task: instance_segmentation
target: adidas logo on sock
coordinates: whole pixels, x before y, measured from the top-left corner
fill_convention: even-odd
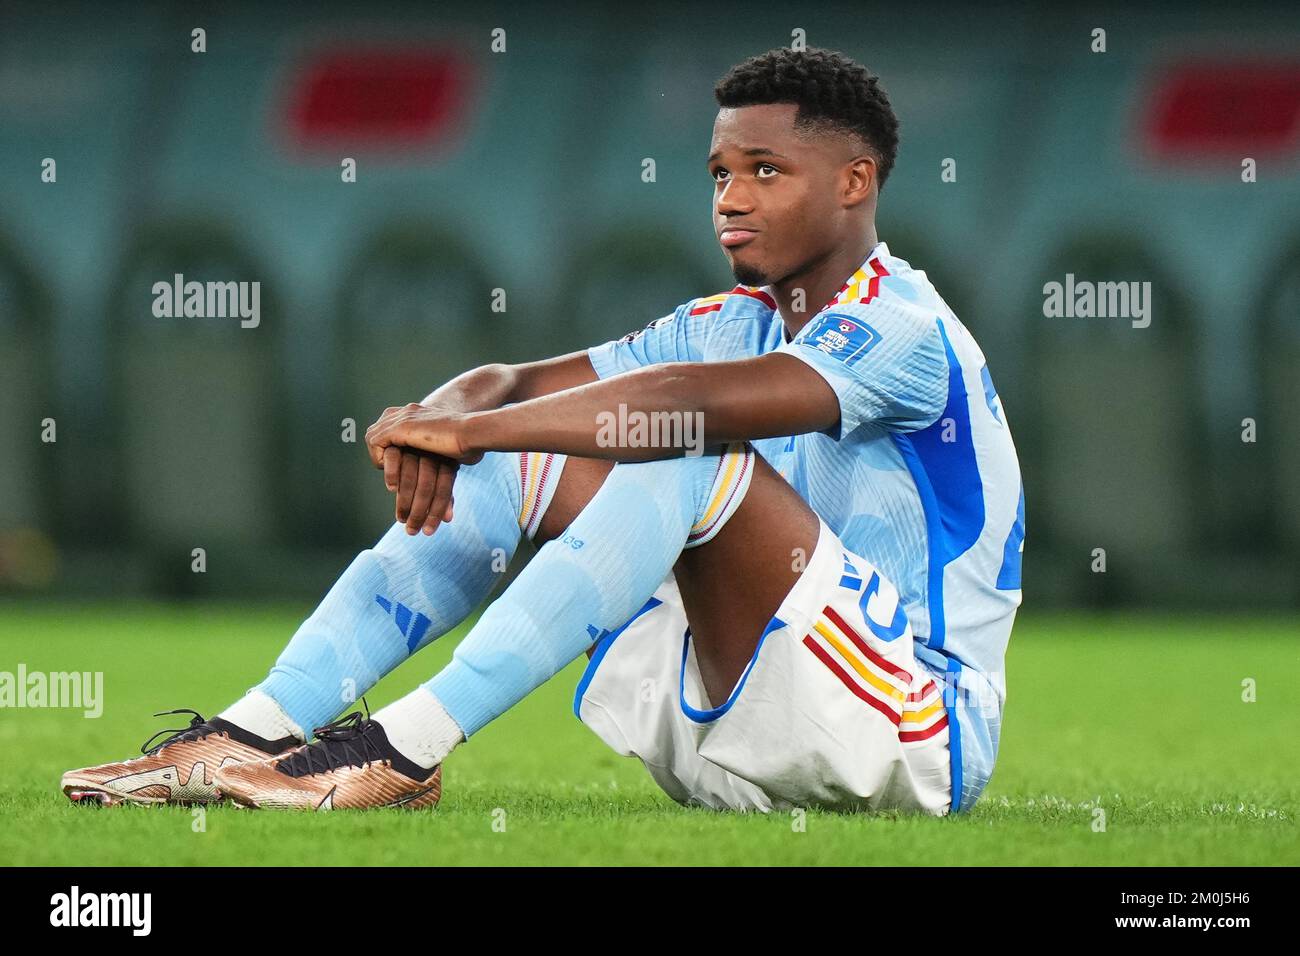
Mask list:
[[[387,613],[393,616],[397,628],[406,639],[408,653],[413,652],[428,630],[431,620],[422,613],[416,612],[400,602],[396,602],[377,594],[375,599],[377,604]]]

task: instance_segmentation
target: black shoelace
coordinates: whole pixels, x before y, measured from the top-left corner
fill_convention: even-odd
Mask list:
[[[156,717],[185,713],[193,714],[189,726],[185,728],[160,730],[151,736],[141,747],[141,753],[148,755],[155,754],[170,744],[185,740],[198,740],[217,732],[198,711],[183,708],[176,710],[162,712],[152,715]],[[159,736],[166,734],[171,734],[156,745],[154,742]]]
[[[302,747],[276,764],[276,769],[289,776],[298,777],[331,771],[345,766],[365,766],[372,762],[383,763],[389,758],[371,738],[370,732],[375,723],[370,719],[368,707],[362,698],[366,713],[352,712],[335,721],[313,730],[316,740]]]

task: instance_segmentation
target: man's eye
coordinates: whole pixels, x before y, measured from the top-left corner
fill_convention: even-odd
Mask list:
[[[757,171],[759,176],[763,178],[770,178],[770,176],[765,175],[765,171],[770,171],[770,174],[775,174],[779,172],[774,166],[764,163],[765,164],[760,164]]]
[[[719,182],[723,181],[722,177],[726,176],[728,172],[724,169],[720,168],[714,171],[713,176],[715,182]]]

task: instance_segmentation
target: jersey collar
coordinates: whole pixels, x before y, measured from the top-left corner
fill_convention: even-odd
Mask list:
[[[866,303],[876,296],[880,278],[890,274],[882,260],[891,256],[887,246],[883,241],[877,243],[863,262],[825,306],[822,311],[837,306],[855,303]]]
[[[846,281],[839,291],[818,312],[840,305],[859,302],[868,302],[877,294],[880,277],[890,274],[881,260],[889,258],[891,254],[885,242],[880,241],[870,252],[864,261]],[[759,294],[775,311],[775,300],[772,287],[769,285],[761,287],[738,287],[737,291],[744,289]]]

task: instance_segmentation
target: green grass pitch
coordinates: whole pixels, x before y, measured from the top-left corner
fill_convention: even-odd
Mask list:
[[[1300,744],[1300,647],[1294,621],[1279,617],[1021,615],[1008,660],[1010,690],[999,764],[991,784],[974,812],[948,819],[809,812],[801,829],[790,814],[724,814],[676,805],[656,788],[638,761],[613,754],[572,716],[571,702],[582,664],[576,663],[454,754],[444,769],[444,797],[437,810],[291,814],[210,808],[200,826],[188,807],[73,807],[57,789],[63,769],[131,755],[149,733],[185,718],[151,718],[153,711],[190,706],[209,716],[259,680],[304,613],[303,607],[240,609],[226,605],[95,605],[68,607],[0,603],[0,670],[104,671],[104,715],[94,720],[70,710],[0,709],[0,862],[20,865],[461,864],[1271,865],[1300,863]],[[373,710],[409,689],[447,660],[459,635],[452,635],[408,661],[367,696]],[[1258,700],[1243,702],[1242,683],[1253,678]],[[1105,831],[1097,832],[1097,806],[1105,811]]]

